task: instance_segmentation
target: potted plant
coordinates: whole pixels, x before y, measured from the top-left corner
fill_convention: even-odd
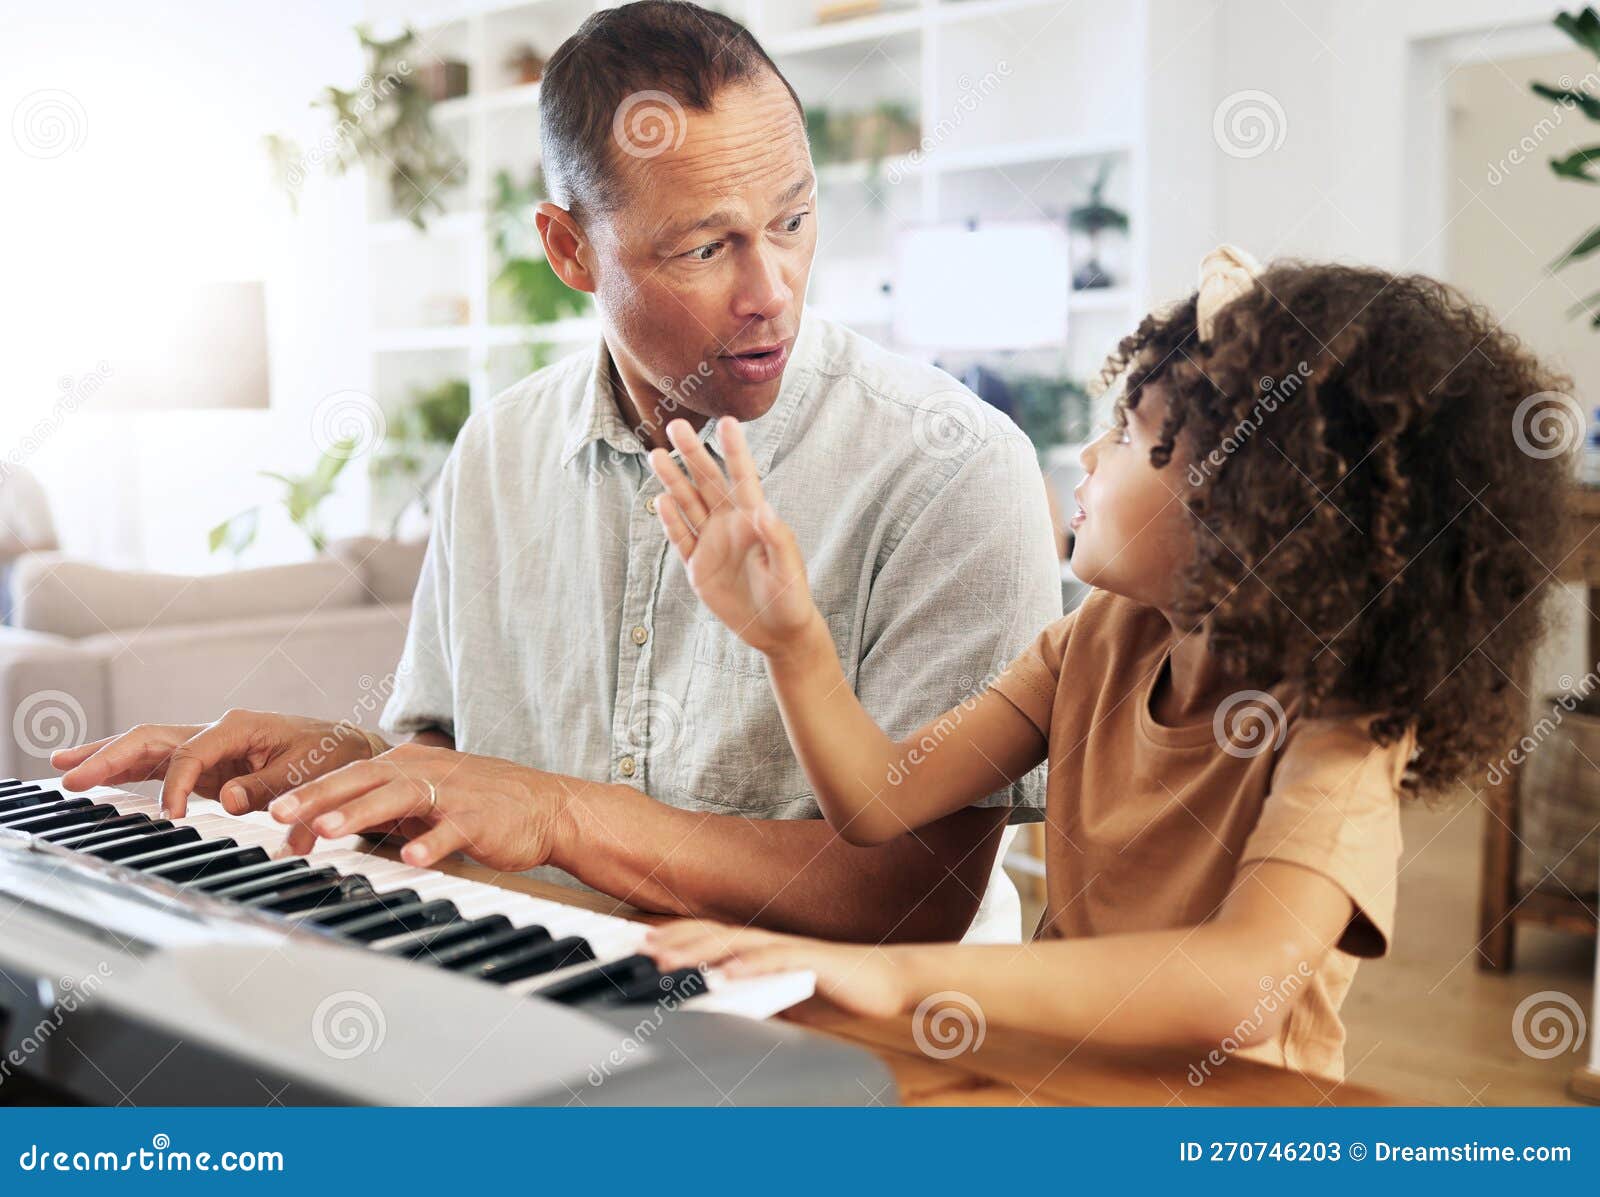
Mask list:
[[[1112,286],[1112,279],[1100,262],[1101,236],[1108,231],[1126,233],[1129,221],[1126,213],[1104,201],[1104,192],[1114,161],[1108,158],[1102,160],[1084,202],[1071,208],[1068,214],[1068,229],[1087,239],[1087,257],[1073,275],[1074,290],[1084,290],[1106,288]]]
[[[282,135],[272,134],[265,139],[275,176],[293,204],[308,171],[319,166],[331,174],[340,175],[359,165],[375,171],[386,179],[392,209],[423,229],[429,209],[443,211],[442,192],[459,182],[460,157],[432,124],[430,86],[437,82],[424,71],[413,71],[410,56],[417,36],[410,28],[391,40],[373,39],[363,27],[356,31],[368,67],[357,87],[349,90],[328,86],[312,106],[326,110],[334,122],[332,130],[308,150]]]

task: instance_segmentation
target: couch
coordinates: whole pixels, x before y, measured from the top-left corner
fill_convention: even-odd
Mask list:
[[[0,728],[0,777],[36,778],[55,775],[47,760],[52,749],[111,734],[142,722],[206,722],[232,706],[283,711],[377,726],[405,638],[411,603],[425,545],[358,538],[336,542],[317,560],[194,577],[104,568],[55,553],[31,553],[16,560],[9,579],[13,626],[0,628],[0,713],[11,712],[10,726]]]

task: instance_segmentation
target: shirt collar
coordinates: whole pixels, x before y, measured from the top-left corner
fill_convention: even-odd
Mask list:
[[[781,383],[778,398],[764,415],[746,425],[746,439],[760,476],[767,474],[816,373],[820,334],[820,319],[806,309]],[[618,453],[641,455],[646,451],[643,442],[623,421],[611,383],[611,359],[603,334],[599,339],[584,387],[584,394],[563,445],[561,463],[564,468],[589,444],[602,439]],[[707,421],[699,438],[720,457],[722,452],[714,433],[715,421]]]

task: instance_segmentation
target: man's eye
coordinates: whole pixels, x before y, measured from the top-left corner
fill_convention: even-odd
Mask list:
[[[801,212],[785,221],[782,227],[786,233],[794,233],[799,231],[809,213]]]
[[[721,247],[722,243],[718,242],[704,245],[688,252],[684,256],[693,261],[709,261]]]

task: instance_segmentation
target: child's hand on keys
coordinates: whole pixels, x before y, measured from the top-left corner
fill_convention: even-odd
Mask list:
[[[669,539],[683,559],[693,589],[710,610],[744,642],[768,655],[796,641],[820,619],[806,582],[804,564],[793,535],[766,502],[739,421],[725,416],[717,426],[728,469],[727,478],[686,420],[673,420],[666,433],[684,460],[688,476],[663,448],[650,452],[651,468],[667,489],[656,507]]]

